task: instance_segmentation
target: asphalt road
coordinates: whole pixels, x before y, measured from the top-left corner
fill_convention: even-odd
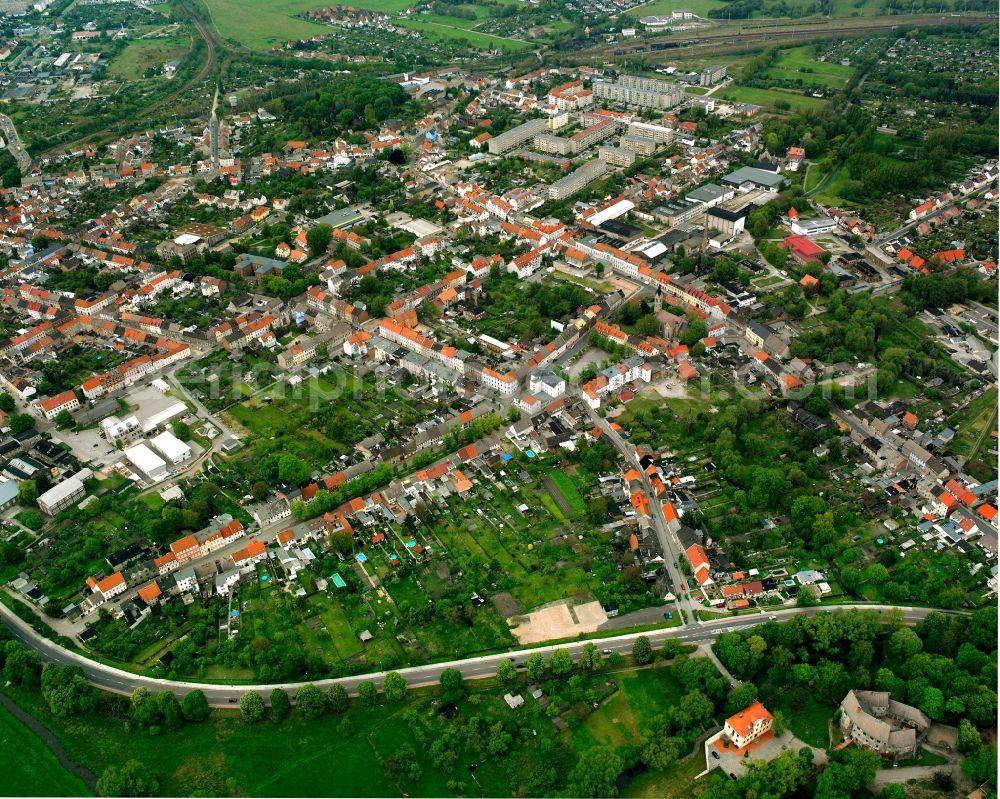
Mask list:
[[[785,620],[796,614],[810,614],[830,612],[826,607],[776,610],[770,614],[726,618],[679,627],[640,633],[632,633],[563,644],[539,646],[489,655],[407,668],[398,669],[411,688],[436,684],[445,669],[456,668],[468,679],[492,677],[502,659],[509,658],[521,665],[531,653],[540,652],[547,656],[557,648],[566,648],[576,659],[585,643],[592,643],[602,650],[630,654],[635,638],[646,634],[655,648],[671,637],[687,644],[710,644],[720,634],[762,624],[772,616]],[[170,690],[180,697],[195,689],[202,689],[212,707],[231,707],[245,691],[257,691],[267,702],[272,688],[280,688],[292,694],[305,683],[249,684],[226,685],[157,679],[136,674],[101,663],[66,649],[39,634],[5,605],[0,604],[0,619],[12,632],[15,638],[38,652],[44,660],[60,664],[80,665],[91,684],[108,691],[127,695],[140,686],[152,692]],[[381,686],[385,671],[342,678],[312,681],[323,690],[337,682],[354,695],[360,682],[370,680]],[[918,622],[935,609],[919,608],[903,608],[903,620],[910,625]],[[864,605],[844,605],[841,609],[887,610],[888,606]]]

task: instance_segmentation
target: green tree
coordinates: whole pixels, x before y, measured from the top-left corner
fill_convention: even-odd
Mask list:
[[[242,717],[246,722],[255,723],[263,719],[266,711],[264,702],[260,695],[252,691],[246,691],[242,696],[239,703]]]
[[[996,743],[982,748],[976,753],[962,760],[962,769],[977,785],[988,781],[995,789],[997,781],[997,748]]]
[[[603,665],[603,658],[596,645],[589,643],[582,648],[579,664],[582,670],[591,672],[595,672],[601,669]]]
[[[622,759],[612,750],[601,747],[593,747],[584,751],[577,763],[568,775],[567,794],[572,797],[615,797],[617,793],[616,781],[624,766]]]
[[[349,698],[346,690],[343,685],[336,683],[327,690],[326,700],[327,704],[332,712],[339,714],[347,711],[349,707]]]
[[[17,641],[8,641],[5,647],[5,659],[3,672],[5,679],[15,685],[33,690],[39,686],[42,668],[41,660],[37,652],[27,650]]]
[[[362,705],[366,707],[372,707],[376,704],[378,691],[373,681],[368,680],[361,682],[358,686],[358,698]]]
[[[665,660],[672,660],[683,652],[683,644],[678,640],[674,638],[669,638],[664,641],[661,651],[661,657]]]
[[[817,782],[815,795],[816,799],[837,799],[861,796],[865,793],[866,786],[873,781],[881,765],[879,756],[875,752],[854,748],[843,750],[839,759],[832,760],[822,772]]]
[[[440,684],[444,700],[450,702],[458,701],[464,694],[464,683],[461,671],[454,668],[450,668],[442,671],[440,678]]]
[[[516,670],[512,662],[509,658],[504,658],[497,666],[496,676],[498,680],[503,683],[509,683],[514,681],[517,675]]]
[[[672,765],[689,750],[687,743],[683,738],[675,736],[671,737],[661,734],[657,732],[644,738],[640,757],[643,762],[652,769],[665,770]]]
[[[250,492],[254,500],[260,502],[269,494],[269,488],[267,483],[261,480],[259,480],[254,482],[251,488]]]
[[[839,662],[821,659],[816,666],[814,684],[816,696],[821,702],[825,702],[832,705],[842,700],[851,686],[852,681],[844,666]]]
[[[720,635],[713,646],[713,650],[725,666],[734,674],[740,677],[749,676],[749,670],[751,659],[751,653],[748,643],[740,633],[733,632]]]
[[[554,675],[562,675],[567,674],[573,670],[573,660],[568,650],[560,648],[555,650],[550,657],[549,666]]]
[[[57,415],[55,419],[55,424],[58,429],[67,429],[75,424],[74,418],[69,410],[63,409]]]
[[[270,698],[270,716],[275,721],[280,721],[285,719],[288,715],[291,709],[291,702],[286,691],[280,688],[275,688],[271,691]]]
[[[15,413],[10,418],[9,422],[12,433],[16,435],[31,429],[35,426],[35,421],[33,417],[27,414],[19,413]]]
[[[507,752],[512,744],[513,738],[505,729],[502,722],[499,721],[491,726],[487,738],[487,752],[492,756],[497,757]]]
[[[58,717],[65,717],[91,711],[96,706],[96,696],[94,690],[89,684],[81,668],[74,665],[59,666],[50,664],[43,669],[41,676],[41,690],[51,712]]]
[[[183,442],[187,442],[191,440],[192,436],[192,431],[190,425],[179,420],[172,423],[173,432],[176,437]]]
[[[641,665],[650,663],[653,659],[653,650],[648,636],[640,636],[634,640],[632,655],[634,662]]]
[[[306,235],[307,241],[310,251],[314,257],[318,257],[324,254],[329,246],[332,238],[332,228],[329,224],[321,223],[310,228]]]
[[[757,698],[757,686],[752,682],[746,681],[731,690],[727,699],[725,710],[728,716],[743,710],[750,706]]]
[[[172,691],[166,690],[158,693],[153,700],[162,726],[168,729],[174,729],[180,726],[183,722],[183,716],[181,706],[176,696]]]
[[[312,470],[309,464],[297,456],[289,454],[281,455],[278,459],[278,476],[280,480],[296,485],[301,485],[305,483],[309,480]]]
[[[818,598],[816,593],[812,586],[802,586],[799,591],[796,600],[796,605],[801,608],[808,607],[813,607],[818,605]]]
[[[207,699],[204,693],[199,689],[195,689],[184,696],[181,706],[183,717],[189,721],[201,721],[207,718],[209,714],[209,707]]]
[[[327,709],[326,699],[321,690],[311,683],[300,687],[296,694],[295,701],[297,710],[305,720],[314,720],[324,715]]]
[[[538,652],[530,654],[526,662],[526,674],[529,680],[536,681],[543,679],[546,673],[546,665],[544,656]]]
[[[711,720],[714,710],[714,704],[701,691],[695,690],[684,695],[677,706],[676,717],[688,728],[701,728]]]
[[[957,740],[956,744],[959,751],[967,755],[978,751],[982,745],[982,737],[980,733],[972,723],[967,719],[961,719],[958,728]]]
[[[39,494],[36,481],[34,480],[26,480],[19,483],[18,502],[21,506],[31,508],[37,507],[37,499]]]
[[[9,414],[14,412],[16,406],[14,398],[8,392],[0,392],[0,411],[2,411]]]
[[[945,703],[943,694],[941,690],[933,686],[929,686],[924,689],[922,697],[917,706],[930,718],[935,721],[941,721],[944,717]]]
[[[97,788],[99,795],[107,797],[138,797],[155,795],[159,787],[158,779],[149,769],[137,760],[131,759],[120,765],[113,765],[106,768],[97,781]]]
[[[407,687],[406,680],[398,672],[392,671],[387,673],[383,681],[382,689],[386,699],[393,702],[397,702],[402,700],[406,693]]]
[[[895,663],[903,664],[922,651],[923,644],[918,635],[910,627],[902,627],[891,634],[885,646],[887,656]]]

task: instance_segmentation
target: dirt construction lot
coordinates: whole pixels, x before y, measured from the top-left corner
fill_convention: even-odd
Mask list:
[[[595,601],[572,606],[567,601],[545,607],[523,616],[510,618],[509,622],[517,625],[512,628],[512,632],[521,644],[530,644],[565,638],[574,637],[580,634],[597,631],[607,620],[607,616],[599,602]]]

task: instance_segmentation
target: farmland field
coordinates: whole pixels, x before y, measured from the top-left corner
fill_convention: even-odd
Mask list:
[[[205,0],[215,27],[223,37],[234,39],[243,45],[252,49],[267,49],[289,40],[316,35],[330,28],[293,17],[296,13],[317,8],[319,4],[312,0]]]

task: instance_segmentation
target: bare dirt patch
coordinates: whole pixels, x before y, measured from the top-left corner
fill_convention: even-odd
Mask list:
[[[492,597],[492,602],[498,613],[502,616],[506,618],[519,615],[522,609],[520,605],[509,592],[502,592]]]
[[[569,602],[561,602],[544,607],[523,616],[507,619],[514,625],[512,632],[521,644],[539,643],[550,640],[574,637],[582,633],[595,632],[608,619],[599,602],[593,601],[570,607]]]

